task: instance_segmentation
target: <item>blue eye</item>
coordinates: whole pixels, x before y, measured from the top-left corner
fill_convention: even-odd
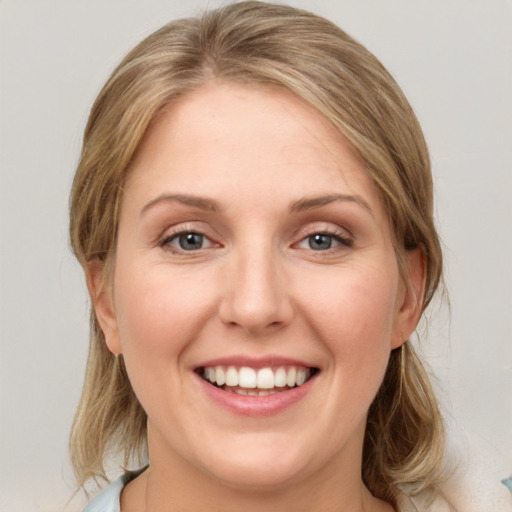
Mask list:
[[[168,237],[163,240],[162,246],[170,245],[174,248],[184,251],[193,251],[205,248],[207,246],[212,245],[208,238],[203,235],[199,233],[193,232],[183,232],[177,234],[173,236]]]
[[[196,233],[184,233],[177,236],[180,248],[187,251],[200,249],[203,245],[204,236],[200,234]]]
[[[318,251],[330,249],[333,244],[333,236],[326,234],[318,233],[307,237],[308,245],[310,249]]]
[[[307,249],[320,252],[321,251],[327,251],[333,249],[352,246],[352,242],[351,240],[337,234],[325,232],[320,232],[318,233],[314,233],[301,240],[298,246],[303,249]]]

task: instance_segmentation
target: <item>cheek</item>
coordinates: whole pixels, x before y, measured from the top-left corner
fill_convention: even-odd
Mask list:
[[[393,267],[385,268],[362,267],[338,272],[330,278],[309,288],[310,305],[308,315],[310,323],[321,336],[324,343],[331,353],[333,364],[353,369],[359,375],[369,377],[375,373],[381,374],[387,363],[394,323],[397,312],[398,274]]]
[[[307,322],[315,337],[329,353],[324,374],[325,381],[330,391],[325,396],[323,411],[318,415],[318,422],[329,426],[332,441],[341,447],[358,428],[364,430],[365,418],[383,380],[390,355],[390,342],[396,310],[396,301],[398,290],[398,274],[394,274],[393,267],[367,266],[341,269],[327,278],[310,283],[308,293],[310,299],[303,309],[308,311]]]
[[[145,265],[144,268],[121,268],[116,277],[114,295],[119,336],[124,360],[132,387],[148,416],[160,424],[171,422],[175,419],[171,411],[179,411],[183,409],[180,394],[174,391],[181,389],[187,368],[184,362],[187,351],[207,320],[213,299],[210,288],[205,287],[199,278],[193,279],[182,271],[173,272],[165,265]]]
[[[213,300],[211,296],[211,287],[204,285],[209,281],[197,277],[193,279],[184,272],[169,272],[169,268],[164,265],[159,265],[152,268],[136,269],[131,272],[120,272],[116,277],[115,297],[116,315],[118,322],[120,340],[125,360],[137,355],[138,361],[145,361],[148,366],[159,361],[162,356],[171,355],[170,364],[174,364],[178,355],[186,348],[208,317]]]

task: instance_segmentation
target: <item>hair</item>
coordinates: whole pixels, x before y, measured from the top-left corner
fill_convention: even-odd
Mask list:
[[[370,179],[376,185],[389,217],[399,266],[406,279],[406,251],[421,248],[425,267],[425,291],[420,300],[424,311],[439,285],[442,273],[442,252],[433,219],[433,188],[428,150],[416,116],[398,85],[374,55],[330,21],[308,12],[287,6],[248,1],[205,12],[199,17],[175,20],[150,35],[130,52],[115,69],[93,105],[84,135],[83,146],[70,197],[70,234],[73,251],[85,271],[93,261],[103,262],[106,287],[115,256],[120,204],[132,163],[147,131],[163,111],[183,96],[213,81],[276,86],[295,94],[329,119],[356,150]],[[382,385],[369,410],[363,450],[362,478],[373,495],[394,504],[404,485],[414,494],[438,489],[443,475],[444,427],[426,370],[409,342],[392,352]],[[80,487],[89,479],[107,478],[103,465],[108,455],[124,456],[124,465],[143,461],[146,450],[146,416],[131,387],[122,356],[116,357],[107,350],[104,336],[92,308],[90,346],[82,397],[74,420],[70,444],[72,461]]]

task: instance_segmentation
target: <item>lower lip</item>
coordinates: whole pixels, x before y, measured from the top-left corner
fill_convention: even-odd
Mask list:
[[[300,401],[311,389],[317,376],[311,377],[305,384],[288,390],[265,396],[251,396],[241,395],[234,392],[225,391],[207,382],[203,378],[196,374],[202,389],[211,400],[223,407],[238,415],[251,416],[269,416],[276,415]]]

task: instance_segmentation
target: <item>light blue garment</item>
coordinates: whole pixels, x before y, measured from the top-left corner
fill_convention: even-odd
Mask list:
[[[144,468],[138,471],[126,473],[118,479],[112,483],[91,501],[83,511],[84,512],[120,512],[120,496],[123,489],[126,484],[143,472],[147,468]]]

